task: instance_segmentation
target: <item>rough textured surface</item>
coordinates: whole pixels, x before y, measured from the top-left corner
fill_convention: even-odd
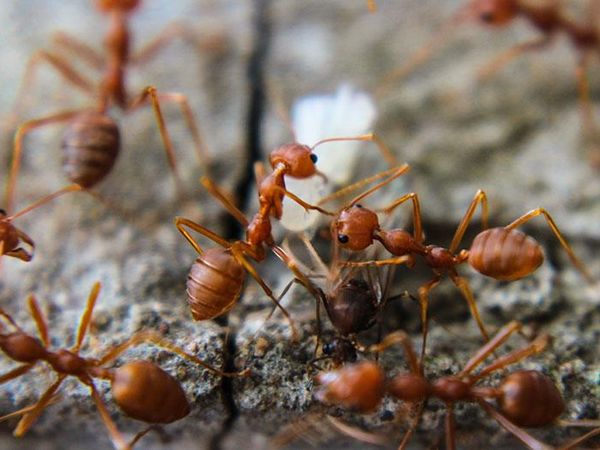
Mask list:
[[[521,21],[503,32],[465,24],[428,63],[377,100],[381,115],[375,131],[414,169],[407,182],[396,184],[397,196],[408,188],[420,193],[428,241],[447,244],[477,188],[488,192],[493,224],[503,225],[536,206],[546,206],[596,278],[600,278],[599,241],[600,177],[587,163],[581,137],[574,73],[575,56],[564,41],[514,62],[483,83],[476,80],[477,70],[500,51],[535,34]],[[168,329],[167,337],[220,366],[225,330],[212,323],[192,323],[185,305],[184,280],[195,253],[171,224],[174,215],[185,215],[220,233],[224,226],[222,209],[215,200],[208,200],[196,183],[201,172],[191,150],[190,136],[175,110],[168,108],[167,117],[189,191],[187,199],[178,202],[150,110],[119,118],[124,136],[123,151],[112,174],[98,191],[126,213],[125,218],[81,193],[66,197],[16,221],[37,243],[36,258],[28,264],[6,258],[2,260],[0,303],[31,331],[24,304],[27,294],[34,291],[48,312],[53,345],[71,345],[78,316],[93,281],[100,280],[103,286],[86,355],[94,355],[143,327]],[[368,91],[376,88],[383,76],[423,44],[462,2],[457,1],[381,0],[378,14],[368,15],[363,1],[277,0],[270,5],[271,52],[264,68],[288,107],[298,95],[332,91],[346,80]],[[224,33],[225,48],[217,53],[199,54],[184,43],[174,43],[153,63],[132,73],[133,92],[147,84],[188,94],[216,160],[213,164],[217,181],[230,188],[241,173],[248,97],[246,67],[253,37],[252,8],[269,2],[187,1],[147,2],[131,23],[139,45],[172,19],[183,19],[202,33]],[[300,343],[292,343],[289,326],[280,313],[256,334],[271,306],[255,283],[249,282],[244,297],[233,311],[229,324],[237,347],[236,363],[252,367],[254,377],[233,381],[231,394],[240,414],[221,436],[223,448],[265,448],[271,435],[308,412],[327,412],[390,435],[391,447],[400,440],[403,427],[389,423],[393,416],[403,425],[406,412],[389,401],[373,416],[359,417],[316,405],[312,398],[312,378],[305,368],[314,348],[314,301],[298,288],[284,300],[300,329]],[[527,323],[526,333],[544,331],[555,335],[553,349],[521,366],[545,370],[557,383],[568,402],[564,418],[597,418],[600,414],[600,368],[598,361],[600,293],[575,271],[541,217],[526,227],[546,248],[547,261],[534,275],[515,283],[499,283],[462,267],[475,293],[485,323],[492,330],[515,318]],[[61,28],[98,47],[105,20],[85,2],[30,0],[9,2],[0,10],[1,112],[8,112],[29,54],[48,44],[51,33]],[[217,378],[165,352],[142,346],[126,356],[153,358],[181,380],[194,409],[189,417],[166,428],[165,443],[151,432],[139,448],[206,448],[221,429],[228,415]],[[2,424],[0,447],[23,448],[108,448],[108,437],[84,387],[68,382],[59,403],[50,407],[24,440],[16,442],[8,433],[15,423]],[[447,281],[432,294],[427,371],[432,376],[456,372],[480,343],[479,333],[456,289]],[[30,135],[18,191],[19,207],[65,184],[60,170],[60,126]],[[475,406],[457,407],[459,448],[514,448],[514,441]],[[42,69],[24,119],[86,104],[86,99],[63,85],[48,69]],[[52,378],[41,369],[1,387],[0,415],[33,402]],[[386,330],[404,326],[418,342],[417,307],[400,300],[390,305]],[[414,448],[426,447],[443,427],[444,405],[430,401]],[[283,123],[270,113],[266,121],[265,153],[290,137]],[[393,292],[415,291],[429,273],[400,270]],[[269,261],[261,269],[267,282],[280,292],[290,278],[277,262]],[[329,430],[315,433],[321,447],[330,436],[328,448],[364,447]],[[361,173],[368,174],[385,167],[378,154],[366,144]],[[102,390],[120,428],[131,434],[141,427],[118,413],[103,383]],[[535,434],[558,444],[579,433],[555,427]],[[380,359],[390,374],[405,369],[399,351],[391,350]],[[4,175],[10,151],[6,135],[0,153]],[[509,342],[512,349],[525,341],[517,336]],[[385,204],[383,197],[373,196],[370,205]],[[10,367],[2,357],[0,374]],[[599,80],[592,78],[595,97]]]

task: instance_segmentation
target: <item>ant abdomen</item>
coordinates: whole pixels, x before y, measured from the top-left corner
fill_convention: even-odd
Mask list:
[[[541,427],[549,424],[559,417],[565,407],[563,400],[553,381],[541,372],[532,370],[519,370],[507,376],[499,387],[501,393],[498,402],[503,414],[512,422],[523,427]]]
[[[170,423],[189,415],[190,407],[183,390],[177,380],[155,364],[147,361],[132,361],[114,370],[112,381],[112,394],[115,401],[124,412],[132,418],[150,423]]]
[[[542,248],[536,240],[525,234],[515,229],[493,228],[484,231],[477,235],[469,251],[468,262],[474,269],[483,274],[498,280],[510,281],[522,278],[530,274],[538,268],[544,261],[544,256]]]
[[[338,288],[334,295],[330,295],[326,304],[326,309],[329,317],[334,327],[343,335],[354,334],[366,330],[372,326],[378,312],[377,299],[367,283],[364,280],[352,278]]]
[[[221,248],[213,248],[207,250],[197,258],[190,269],[187,280],[187,301],[190,307],[193,319],[198,321],[212,319],[230,310],[235,304],[241,293],[245,276],[245,271],[243,267],[231,254],[228,250]]]
[[[99,112],[89,111],[76,116],[69,124],[64,134],[62,146],[63,150],[63,169],[70,180],[85,188],[91,188],[103,179],[111,170],[119,153],[120,145],[120,133],[116,122],[107,115]]]
[[[15,332],[9,334],[0,336],[0,349],[10,358],[18,362],[31,363],[43,358],[46,354],[46,350],[39,340],[22,332]]]

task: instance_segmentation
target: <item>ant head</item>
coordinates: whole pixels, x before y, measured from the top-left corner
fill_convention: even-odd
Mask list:
[[[278,163],[285,165],[288,175],[294,178],[307,178],[313,176],[317,171],[315,164],[317,161],[317,155],[313,153],[310,147],[296,143],[282,145],[270,154],[270,164],[274,169]]]
[[[374,361],[364,361],[359,363],[352,364],[335,371],[323,372],[316,376],[316,381],[323,386],[315,394],[315,398],[322,402],[333,404],[361,412],[370,412],[377,408],[384,396],[385,378],[383,371]]]
[[[7,212],[3,209],[0,208],[0,219],[3,219],[7,217]]]
[[[331,341],[323,343],[322,348],[323,354],[333,359],[336,364],[340,365],[348,362],[352,363],[356,361],[357,357],[355,346],[349,340],[335,336]]]
[[[500,26],[508,23],[518,14],[518,6],[516,0],[473,0],[471,5],[472,11],[476,18],[486,24]]]
[[[373,233],[380,228],[377,215],[372,211],[363,207],[359,204],[354,204],[348,208],[344,209],[332,223],[332,233],[334,237],[342,247],[350,250],[357,251],[363,250],[373,243]]]
[[[135,9],[140,6],[142,0],[96,0],[96,7],[103,12],[109,12],[115,10],[127,11],[131,11]]]

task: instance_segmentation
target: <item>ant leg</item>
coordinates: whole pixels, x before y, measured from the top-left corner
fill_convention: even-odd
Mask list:
[[[425,355],[428,330],[428,320],[427,316],[428,310],[428,302],[429,292],[437,286],[441,281],[440,277],[436,277],[419,288],[419,297],[420,311],[422,331],[422,345],[419,363],[420,367],[420,374],[424,373],[423,372],[423,360]]]
[[[413,192],[414,193],[409,193],[400,197],[387,206],[386,207],[375,210],[375,212],[381,211],[388,215],[397,207],[409,200],[412,201],[413,207],[413,236],[417,243],[422,243],[424,240],[424,236],[422,228],[421,211],[419,199],[417,194]]]
[[[88,330],[91,318],[96,301],[100,291],[101,286],[101,282],[96,282],[92,287],[88,296],[88,299],[86,303],[86,306],[81,316],[79,325],[77,331],[77,335],[75,344],[71,350],[73,353],[78,354],[85,336]]]
[[[552,40],[552,35],[545,35],[540,38],[518,44],[501,53],[484,66],[478,71],[477,78],[479,81],[483,81],[499,70],[505,65],[517,57],[521,56],[523,54],[531,51],[540,49],[548,45]]]
[[[50,403],[54,399],[54,394],[66,377],[66,375],[60,374],[57,379],[44,393],[32,409],[22,416],[13,433],[14,437],[22,437],[34,423],[42,412]]]
[[[81,74],[65,59],[53,53],[43,50],[37,50],[29,60],[12,109],[14,117],[18,117],[21,113],[26,103],[26,96],[30,91],[36,69],[42,62],[50,65],[61,76],[72,85],[83,91],[89,95],[94,96],[96,92],[96,87],[94,83]]]
[[[549,335],[544,334],[539,336],[523,348],[515,350],[507,354],[496,359],[490,364],[482,369],[479,373],[469,377],[470,382],[474,383],[495,371],[516,363],[532,355],[534,355],[544,351],[549,344],[551,340]]]
[[[446,450],[456,450],[456,440],[455,431],[456,427],[455,423],[454,408],[452,403],[447,403],[446,406],[447,409],[445,419],[445,426]]]
[[[587,440],[599,434],[600,434],[600,428],[597,428],[583,435],[560,447],[559,450],[568,450],[576,448],[582,443]]]
[[[440,27],[435,35],[424,45],[411,55],[403,65],[387,73],[382,79],[374,90],[374,94],[375,98],[381,98],[387,93],[393,83],[404,79],[420,66],[427,61],[440,46],[448,40],[448,35],[464,21],[470,19],[469,3],[465,7],[461,8],[445,23]]]
[[[317,204],[320,205],[344,196],[364,186],[380,179],[392,176],[392,180],[384,180],[383,184],[378,184],[375,190],[380,188],[394,179],[402,175],[410,170],[410,166],[407,164],[402,164],[404,165],[385,170],[369,177],[364,178],[350,185],[346,186],[331,194],[322,198]],[[355,204],[357,200],[352,200],[351,205]],[[359,200],[365,197],[362,193]],[[370,191],[368,195],[374,191]]]
[[[341,264],[345,265],[343,266],[356,267],[374,266],[397,265],[405,264],[411,268],[414,264],[414,258],[410,255],[402,255],[402,256],[384,259],[378,260],[352,261],[345,261]]]
[[[148,86],[126,107],[126,110],[131,111],[136,109],[146,103],[150,99],[151,105],[155,114],[155,118],[157,123],[167,158],[169,166],[174,176],[176,185],[178,192],[184,192],[182,182],[178,172],[174,147],[172,140],[167,128],[164,117],[161,110],[160,104],[158,100],[156,87]]]
[[[51,40],[54,45],[60,47],[76,56],[97,71],[101,71],[105,65],[104,57],[92,47],[77,38],[77,37],[65,32],[60,31],[52,34]]]
[[[466,363],[461,372],[457,375],[459,378],[467,376],[471,372],[508,339],[513,333],[521,330],[522,324],[516,321],[512,321],[500,329],[493,338],[480,348],[474,356]]]
[[[528,448],[538,450],[552,450],[553,447],[551,447],[536,439],[524,430],[513,423],[498,411],[484,399],[476,398],[476,400],[483,409],[505,429],[526,445]]]
[[[297,341],[298,337],[298,334],[293,320],[288,312],[274,296],[272,290],[270,289],[256,270],[246,259],[242,251],[235,246],[231,246],[232,257],[233,255],[239,263],[243,265],[246,270],[256,281],[271,300],[282,312],[290,324],[292,335],[292,340]]]
[[[484,230],[488,228],[488,222],[489,210],[487,196],[483,190],[479,189],[476,193],[460,223],[451,242],[449,249],[449,252],[453,254],[457,250],[470,222],[472,219],[478,205],[481,204],[482,224],[482,229]]]
[[[388,439],[381,435],[364,431],[359,428],[352,426],[332,416],[328,415],[325,417],[329,423],[338,431],[354,439],[368,444],[379,445],[385,445],[388,443]]]
[[[460,276],[453,270],[449,272],[450,277],[453,282],[461,292],[466,300],[470,310],[471,314],[476,321],[482,335],[485,341],[489,341],[489,336],[485,328],[479,313],[475,299],[468,283],[466,279]]]
[[[543,208],[539,208],[532,210],[518,218],[508,225],[503,228],[510,230],[514,229],[534,218],[540,215],[544,216],[550,228],[568,255],[572,263],[577,269],[586,279],[591,284],[595,283],[595,281],[584,264],[575,254],[573,250],[561,233],[558,227],[548,212]]]
[[[200,225],[188,219],[178,216],[175,219],[175,225],[179,231],[194,248],[199,254],[204,253],[201,247],[184,227],[184,225],[212,240],[223,247],[228,248],[230,247],[230,243],[226,240],[215,233]]]
[[[422,417],[425,404],[424,400],[417,405],[417,406],[413,405],[412,408],[414,411],[414,417],[412,422],[409,428],[402,439],[399,445],[398,450],[405,450],[420,421]]]
[[[124,342],[114,347],[110,350],[94,364],[99,367],[103,366],[115,359],[128,349],[144,343],[148,343],[167,350],[189,361],[201,366],[215,374],[226,377],[248,376],[251,369],[246,369],[240,372],[229,373],[220,371],[197,357],[188,353],[180,347],[170,342],[157,332],[150,330],[145,330],[137,333]]]
[[[37,208],[53,200],[58,197],[70,192],[76,192],[84,189],[79,185],[74,183],[63,188],[36,201],[27,207],[12,215],[5,219],[10,221],[15,219],[26,214],[32,210]],[[19,232],[19,237],[25,242],[34,248],[34,242],[28,235],[23,232]]]
[[[49,344],[48,329],[47,323],[45,318],[34,295],[32,293],[28,298],[27,302],[29,307],[30,313],[36,324],[38,332],[43,344],[47,348]]]
[[[22,375],[30,371],[36,364],[25,364],[15,368],[4,374],[0,375],[0,384],[5,383]]]
[[[55,123],[65,122],[80,114],[81,110],[76,111],[65,111],[41,118],[28,121],[19,126],[14,137],[14,145],[10,171],[7,182],[4,203],[8,212],[12,210],[15,193],[17,178],[20,168],[24,137],[30,132],[38,128]]]
[[[380,352],[395,344],[399,343],[402,345],[411,373],[416,374],[422,374],[422,369],[415,353],[410,337],[403,331],[397,331],[387,335],[379,344],[372,345],[368,349],[369,352]]]
[[[597,168],[600,164],[600,151],[595,143],[598,138],[598,129],[594,117],[593,108],[590,97],[589,81],[587,72],[590,54],[587,52],[582,53],[576,66],[576,76],[579,98],[581,117],[586,144],[590,147],[588,150],[588,156],[593,166]]]
[[[121,450],[131,450],[131,447],[127,443],[125,439],[116,426],[109,413],[103,401],[97,391],[91,379],[87,384],[90,389],[91,395],[94,402],[95,403],[102,420],[109,433],[112,442],[116,449]]]
[[[283,188],[275,185],[275,189],[281,192],[286,196],[295,202],[299,205],[306,210],[315,210],[325,215],[335,216],[335,213],[328,211],[317,206],[306,202],[299,197]]]
[[[330,142],[351,141],[360,141],[373,142],[378,148],[383,157],[387,162],[390,167],[398,165],[398,161],[396,157],[379,136],[373,133],[366,134],[355,136],[347,136],[328,138],[320,140],[311,147],[312,151],[319,145]]]
[[[216,184],[213,180],[206,176],[203,176],[200,181],[203,186],[208,190],[210,194],[214,196],[223,206],[243,227],[247,227],[249,225],[249,221],[241,210],[237,207],[232,199],[220,188]]]

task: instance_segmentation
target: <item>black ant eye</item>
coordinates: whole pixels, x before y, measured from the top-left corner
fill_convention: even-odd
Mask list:
[[[311,161],[315,164],[316,164],[318,160],[318,156],[316,154],[312,153],[311,152],[310,157]]]
[[[492,23],[494,20],[494,16],[493,12],[489,11],[485,11],[480,14],[480,18],[483,22],[488,23]]]
[[[334,351],[334,344],[332,343],[324,343],[322,349],[323,353],[327,355],[331,355]]]
[[[349,237],[347,235],[343,234],[338,234],[338,241],[343,244],[344,244],[348,243],[349,239]]]
[[[0,215],[6,216],[7,214],[5,210],[4,209],[0,209]]]
[[[364,207],[360,204],[356,204],[355,207],[358,208],[362,208]]]

